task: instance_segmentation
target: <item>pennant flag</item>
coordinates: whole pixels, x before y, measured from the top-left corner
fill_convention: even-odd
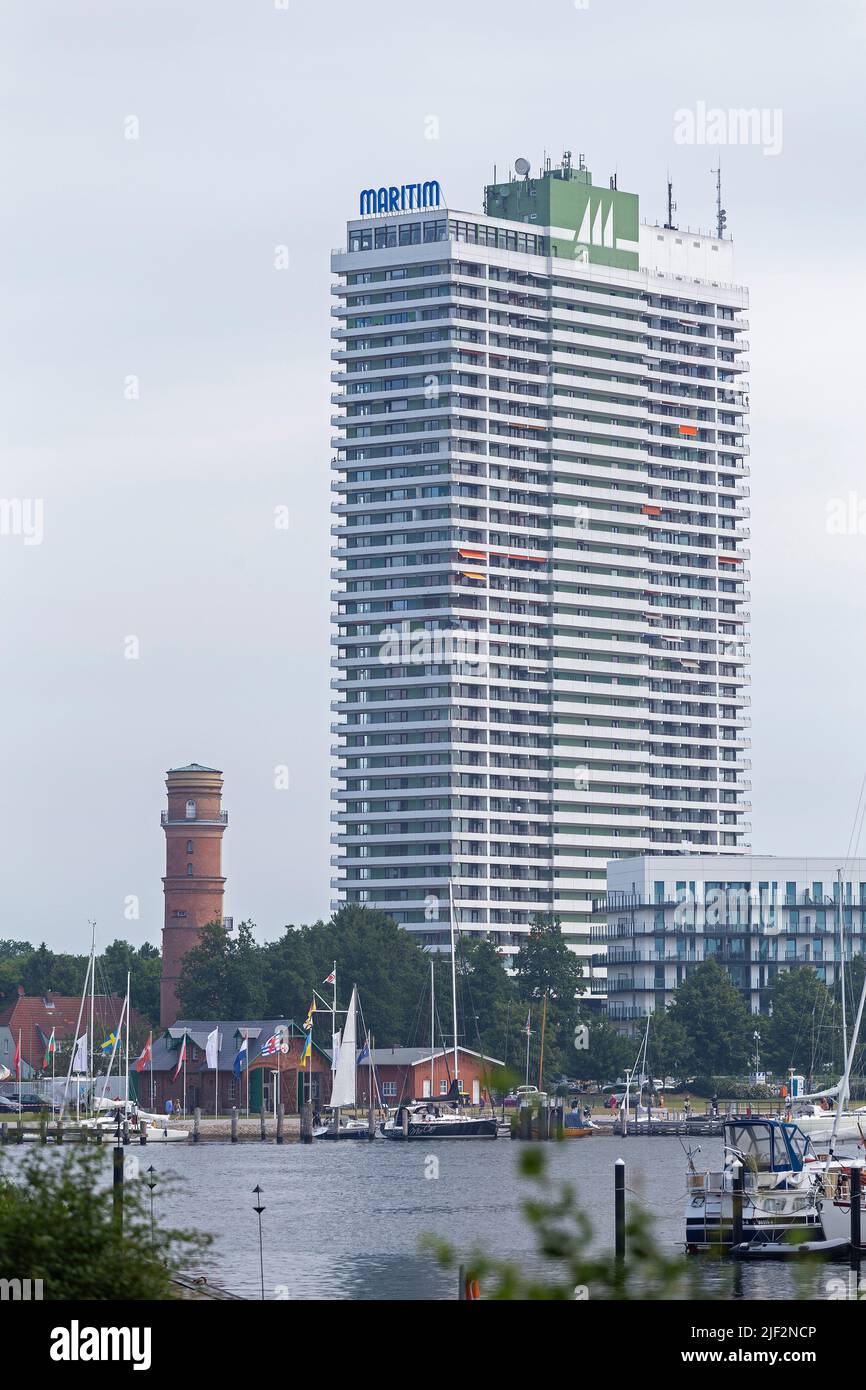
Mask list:
[[[322,984],[325,985],[334,984],[336,980],[336,972],[334,969],[325,979]]]
[[[150,1032],[144,1048],[134,1064],[134,1070],[139,1073],[143,1072],[148,1063],[152,1061],[152,1032]]]
[[[312,1034],[311,1032],[307,1032],[304,1043],[304,1047],[300,1059],[303,1062],[311,1057],[311,1042]]]
[[[175,1070],[172,1077],[173,1081],[177,1079],[183,1065],[186,1059],[186,1054],[187,1040],[186,1035],[184,1035],[181,1048],[179,1053],[178,1060]]]
[[[361,1065],[364,1061],[369,1061],[370,1057],[369,1045],[366,1041],[357,1058],[357,1065]]]
[[[314,998],[311,1004],[305,1021],[303,1026],[305,1031],[307,1032],[311,1031],[313,1024],[313,1017],[317,1009],[316,1003]]]
[[[100,1050],[103,1052],[113,1052],[117,1045],[118,1041],[116,1034],[112,1031],[104,1042],[100,1046]]]
[[[527,1036],[531,1036],[531,1010],[527,1016],[525,1027],[525,1032]]]
[[[20,1081],[21,1077],[21,1032],[19,1029],[18,1039],[13,1058],[13,1068],[16,1079]]]
[[[219,1040],[219,1029],[216,1028],[209,1033],[207,1038],[205,1052],[206,1065],[212,1069],[218,1068]]]
[[[88,1035],[86,1031],[81,1037],[76,1040],[75,1050],[72,1065],[72,1071],[79,1073],[87,1073],[88,1067],[87,1063],[88,1047]]]
[[[233,1071],[236,1081],[240,1076],[243,1065],[248,1062],[248,1036],[245,1034],[233,1061]]]

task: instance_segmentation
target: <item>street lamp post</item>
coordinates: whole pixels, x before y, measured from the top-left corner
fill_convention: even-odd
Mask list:
[[[262,1224],[261,1220],[262,1214],[265,1209],[261,1202],[262,1188],[257,1184],[253,1191],[256,1200],[256,1204],[253,1209],[256,1213],[258,1217],[260,1256],[261,1296],[263,1302],[265,1298],[263,1264]]]

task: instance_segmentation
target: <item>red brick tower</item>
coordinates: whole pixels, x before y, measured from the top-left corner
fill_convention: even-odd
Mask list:
[[[166,875],[164,879],[165,908],[160,1001],[160,1022],[163,1027],[172,1025],[178,1016],[176,991],[184,955],[199,942],[202,927],[211,922],[223,922],[224,878],[221,874],[221,845],[228,814],[221,810],[222,772],[196,764],[167,771],[168,809],[160,815],[166,838]]]

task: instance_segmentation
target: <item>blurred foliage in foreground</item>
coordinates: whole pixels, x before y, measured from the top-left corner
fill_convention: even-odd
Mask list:
[[[652,1235],[652,1219],[626,1194],[626,1259],[617,1261],[612,1250],[591,1254],[592,1227],[588,1217],[578,1204],[574,1185],[566,1182],[554,1191],[546,1175],[545,1154],[540,1145],[523,1147],[519,1157],[521,1175],[531,1184],[530,1195],[521,1201],[521,1208],[535,1238],[538,1268],[527,1269],[519,1261],[495,1258],[478,1251],[460,1261],[450,1244],[426,1235],[421,1244],[445,1268],[456,1270],[462,1265],[469,1280],[478,1282],[483,1300],[651,1300],[707,1297],[700,1268],[683,1255],[666,1254]]]
[[[33,1152],[18,1162],[0,1154],[0,1273],[4,1279],[42,1280],[45,1300],[163,1300],[173,1298],[171,1277],[180,1267],[203,1255],[211,1239],[188,1232],[151,1228],[149,1189],[140,1179],[124,1183],[123,1233],[119,1235],[114,1225],[111,1182],[104,1148],[82,1149],[69,1147],[62,1152]],[[163,1178],[156,1193],[166,1190]]]

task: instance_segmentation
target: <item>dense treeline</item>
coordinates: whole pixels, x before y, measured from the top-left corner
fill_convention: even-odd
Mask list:
[[[382,911],[346,905],[328,921],[288,927],[277,941],[259,945],[253,923],[243,922],[231,935],[215,924],[204,929],[201,944],[187,956],[179,988],[181,1014],[191,1018],[305,1017],[314,990],[331,997],[323,983],[336,960],[342,1007],[353,983],[358,985],[364,1020],[379,1045],[427,1045],[430,1035],[430,977],[432,961],[437,1005],[437,1043],[452,1041],[450,959],[426,952]],[[527,1073],[527,1023],[529,1027],[529,1081],[538,1081],[542,1015],[545,1019],[544,1074],[547,1082],[561,1074],[607,1083],[635,1061],[636,1041],[590,1007],[580,962],[567,946],[556,919],[537,919],[508,972],[493,942],[467,934],[458,938],[458,1041],[502,1061],[520,1082]],[[782,972],[767,997],[768,1013],[753,1016],[725,970],[711,957],[696,967],[676,993],[670,1008],[653,1016],[649,1064],[655,1075],[741,1075],[753,1068],[757,1048],[762,1069],[784,1075],[790,1066],[810,1077],[842,1070],[841,1003],[838,989],[831,995],[814,969],[804,965]],[[87,966],[87,955],[59,953],[18,940],[0,941],[0,1009],[11,1002],[19,985],[30,994],[79,994]],[[152,1025],[158,1022],[161,961],[157,947],[116,940],[99,956],[98,988],[124,994],[127,970],[131,973],[133,1007]],[[863,980],[864,959],[858,955],[849,965],[847,994],[849,1031]],[[328,1043],[325,1014],[316,1029],[317,1042]],[[854,1073],[863,1072],[863,1057],[858,1057]]]

